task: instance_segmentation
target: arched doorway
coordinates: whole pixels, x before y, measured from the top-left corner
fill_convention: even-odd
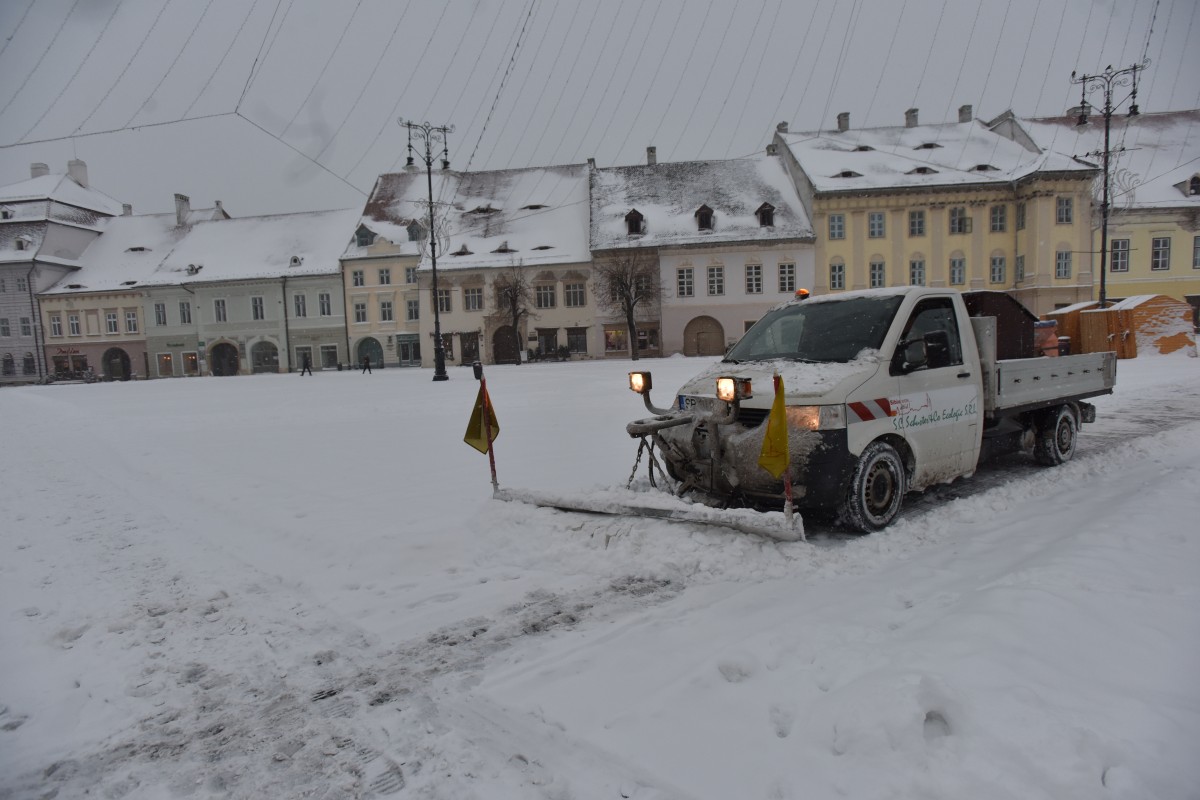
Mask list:
[[[251,366],[253,374],[266,373],[277,373],[279,369],[278,349],[271,341],[260,341],[251,347]]]
[[[383,365],[383,350],[378,340],[372,337],[368,337],[359,341],[357,348],[357,354],[356,365],[361,365],[364,357],[369,357],[372,368],[381,368]]]
[[[494,364],[512,364],[519,363],[520,355],[517,339],[517,335],[513,327],[505,325],[497,329],[493,335],[492,348]]]
[[[212,347],[210,360],[212,375],[217,376],[227,376],[239,374],[239,352],[236,346],[228,342],[218,344]]]
[[[725,337],[723,328],[719,322],[711,317],[701,316],[690,321],[685,328],[684,335],[683,355],[688,356],[716,356],[723,355],[725,351]]]
[[[102,371],[105,378],[109,380],[128,380],[131,375],[131,365],[129,356],[123,349],[115,347],[107,350],[102,357]]]

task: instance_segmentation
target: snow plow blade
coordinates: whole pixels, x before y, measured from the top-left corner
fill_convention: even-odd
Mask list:
[[[794,515],[791,525],[783,512],[761,512],[748,509],[717,509],[702,504],[688,502],[666,493],[648,493],[614,489],[593,491],[585,497],[521,490],[498,489],[494,494],[495,499],[511,502],[517,502],[564,511],[613,516],[651,518],[674,522],[722,527],[739,532],[787,542],[805,540],[803,523],[798,514]]]

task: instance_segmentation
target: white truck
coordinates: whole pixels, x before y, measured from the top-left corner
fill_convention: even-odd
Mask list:
[[[1028,354],[1032,354],[1032,322],[1021,332],[1020,317],[1034,316],[1003,293],[986,293],[1013,305],[1019,312],[972,317],[969,294],[921,286],[848,292],[793,301],[770,310],[717,363],[681,387],[670,409],[651,404],[649,372],[630,372],[630,384],[655,416],[629,423],[628,434],[653,442],[681,493],[692,493],[716,505],[768,509],[782,506],[785,495],[783,482],[758,464],[773,394],[773,375],[782,376],[785,396],[792,493],[799,508],[831,510],[843,525],[864,532],[879,530],[895,520],[906,493],[971,475],[987,452],[1027,448],[1040,464],[1057,465],[1073,457],[1080,424],[1095,420],[1095,408],[1083,400],[1112,392],[1116,377],[1115,353],[997,359],[1013,335],[1029,338]]]

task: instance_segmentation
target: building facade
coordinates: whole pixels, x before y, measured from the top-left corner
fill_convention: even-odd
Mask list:
[[[418,272],[421,248],[426,235],[424,227],[412,219],[401,225],[385,224],[381,220],[361,221],[350,246],[341,258],[343,285],[350,352],[354,363],[359,364],[367,357],[375,368],[383,366],[411,367],[422,365]]]

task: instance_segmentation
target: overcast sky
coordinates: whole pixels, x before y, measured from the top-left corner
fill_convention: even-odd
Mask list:
[[[197,208],[220,198],[233,216],[361,206],[377,175],[404,167],[408,138],[397,117],[456,126],[448,141],[452,168],[478,170],[596,161],[601,166],[644,163],[646,145],[656,145],[659,161],[733,158],[763,149],[779,120],[795,131],[834,127],[837,112],[849,111],[853,127],[903,124],[905,108],[917,107],[922,123],[953,121],[964,103],[986,120],[1011,107],[1019,115],[1057,115],[1080,100],[1070,75],[1151,60],[1137,96],[1143,112],[1200,108],[1200,0],[661,0],[449,0],[0,0],[0,185],[28,179],[30,162],[42,161],[62,173],[71,157],[86,160],[92,185],[144,213],[172,210],[174,192],[188,194]]]

